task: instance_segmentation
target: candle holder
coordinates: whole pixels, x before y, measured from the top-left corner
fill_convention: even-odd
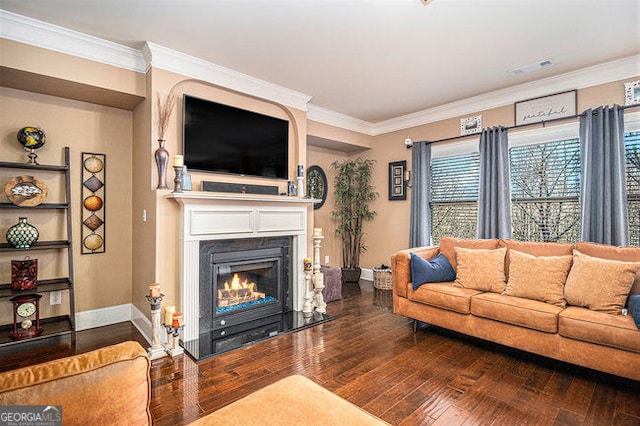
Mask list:
[[[184,353],[184,349],[179,345],[179,341],[180,331],[184,328],[184,324],[177,327],[173,327],[172,325],[165,324],[166,331],[169,338],[169,342],[165,348],[166,351],[171,357],[175,357]]]
[[[320,272],[320,251],[321,243],[324,238],[325,237],[321,235],[314,234],[312,237],[314,245],[313,272],[312,278],[314,295],[312,304],[315,311],[322,314],[326,313],[326,304],[323,297],[322,291],[324,288],[324,274]]]
[[[175,172],[173,193],[182,193],[182,176],[183,166],[173,166]]]
[[[158,359],[168,355],[167,354],[160,340],[161,321],[160,320],[160,306],[164,296],[161,292],[159,296],[155,297],[148,295],[146,297],[150,304],[151,310],[152,338],[152,345],[147,350],[150,360]]]
[[[313,308],[312,304],[313,296],[313,290],[311,286],[311,277],[312,271],[305,269],[304,274],[305,287],[304,288],[304,302],[302,310],[303,314],[303,317],[307,318],[313,316]]]

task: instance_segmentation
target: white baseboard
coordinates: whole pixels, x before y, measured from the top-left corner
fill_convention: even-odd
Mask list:
[[[120,305],[92,310],[79,312],[76,313],[76,330],[79,331],[118,323],[126,321],[131,321],[147,341],[151,343],[151,321],[138,309],[133,304],[129,303]]]
[[[362,280],[373,281],[373,270],[371,269],[366,268],[362,268],[361,273],[361,277],[360,277]]]
[[[148,342],[151,343],[152,339],[152,326],[151,322],[135,305],[131,304],[131,319],[130,319],[133,324]],[[166,333],[161,333],[161,336],[165,334]]]
[[[76,330],[79,331],[127,321],[131,320],[131,304],[124,304],[120,305],[87,311],[76,312]]]

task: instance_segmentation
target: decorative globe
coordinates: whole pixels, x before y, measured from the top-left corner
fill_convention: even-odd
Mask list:
[[[23,145],[25,149],[31,150],[40,148],[45,145],[46,141],[46,136],[45,132],[41,129],[37,127],[32,126],[28,126],[19,130],[17,134],[17,138],[19,142]]]

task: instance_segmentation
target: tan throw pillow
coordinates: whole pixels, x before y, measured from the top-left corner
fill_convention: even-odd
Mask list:
[[[455,247],[460,247],[468,249],[498,249],[498,239],[461,239],[444,236],[440,238],[439,245],[440,252],[447,258],[455,271],[457,271],[457,265],[455,253]]]
[[[572,264],[572,255],[560,256],[537,257],[514,250],[509,250],[509,277],[504,294],[512,296],[541,301],[564,308],[566,304],[564,297],[564,286]]]
[[[616,261],[590,257],[574,249],[573,264],[565,285],[565,299],[569,305],[580,306],[593,310],[613,314],[621,314],[635,277],[640,269],[640,263]]]
[[[498,293],[502,293],[505,288],[504,261],[506,253],[506,248],[492,250],[484,249],[469,249],[454,247],[457,263],[456,279],[454,286]]]

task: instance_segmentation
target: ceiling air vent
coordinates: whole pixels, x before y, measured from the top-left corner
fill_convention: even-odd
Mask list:
[[[512,76],[516,76],[533,71],[554,65],[553,61],[549,60],[545,60],[536,63],[527,65],[510,71],[509,72]]]

